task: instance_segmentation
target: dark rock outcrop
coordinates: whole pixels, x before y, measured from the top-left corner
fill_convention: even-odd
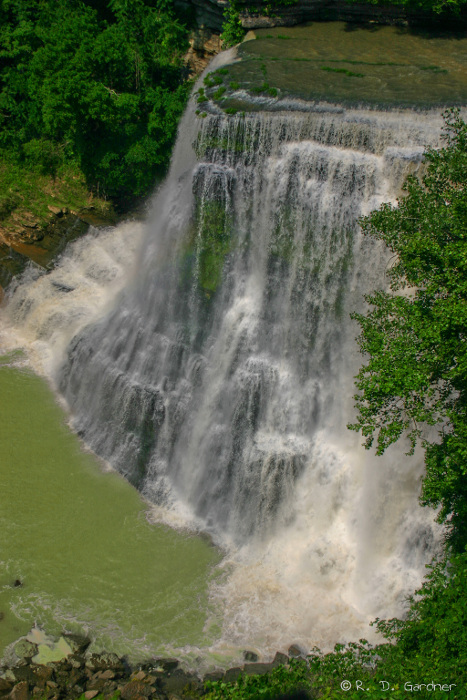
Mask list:
[[[15,667],[0,668],[0,700],[71,700],[83,697],[88,700],[98,697],[111,698],[117,691],[123,700],[191,700],[202,697],[209,688],[208,684],[217,681],[233,683],[241,676],[262,675],[270,672],[280,664],[288,665],[290,657],[278,651],[272,662],[246,661],[259,656],[254,652],[248,651],[244,652],[245,665],[223,670],[214,670],[203,675],[181,668],[179,659],[168,657],[153,657],[135,666],[130,666],[125,657],[120,658],[114,653],[85,653],[92,640],[84,636],[64,633],[63,637],[74,652],[61,660],[44,664],[35,663],[29,653],[35,645],[25,638],[19,639],[13,648],[22,654]]]
[[[222,50],[222,42],[219,33],[214,33],[208,26],[203,25],[192,31],[189,38],[190,47],[184,58],[187,67],[189,71],[190,75],[200,75],[212,58]]]
[[[289,657],[295,658],[299,658],[303,657],[303,659],[306,655],[306,654],[305,650],[300,646],[296,644],[292,644],[288,649],[288,653]]]
[[[409,11],[403,7],[394,5],[376,5],[369,3],[350,3],[345,0],[298,0],[293,4],[276,5],[272,11],[268,0],[259,0],[254,3],[249,0],[237,0],[236,4],[239,9],[242,24],[245,29],[254,29],[281,26],[291,26],[309,21],[339,20],[349,22],[374,22],[390,24],[404,23],[419,24],[434,22],[439,25],[440,21],[456,28],[467,25],[467,14],[455,19],[436,16],[424,11]],[[229,4],[228,0],[174,0],[178,6],[187,10],[191,8],[195,15],[198,26],[204,26],[217,32],[221,31],[223,22],[223,12]]]
[[[249,651],[247,650],[243,652],[243,657],[246,662],[257,662],[259,657],[258,656],[255,652]]]

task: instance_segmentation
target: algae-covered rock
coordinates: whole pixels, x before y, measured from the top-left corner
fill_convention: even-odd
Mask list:
[[[28,683],[35,683],[35,677],[31,666],[26,663],[23,665],[17,665],[13,670],[16,682],[25,681]]]
[[[73,656],[68,657],[68,661],[69,661],[71,667],[77,669],[83,668],[85,664],[85,661],[83,657],[79,655],[75,654],[71,655]]]
[[[66,641],[72,650],[73,654],[81,654],[85,652],[91,643],[91,639],[82,635],[74,634],[67,634],[69,633],[63,635],[63,637]]]
[[[155,660],[155,664],[165,672],[171,672],[178,668],[179,664],[179,660],[175,658],[167,657],[157,657]]]
[[[289,657],[295,658],[299,658],[301,657],[305,658],[306,654],[306,652],[300,645],[296,644],[292,644],[288,649],[288,653]]]
[[[59,661],[71,655],[73,652],[70,646],[63,636],[58,641],[52,645],[43,644],[39,644],[37,655],[33,657],[32,662],[38,664],[45,664]]]
[[[26,639],[21,639],[15,644],[14,649],[15,654],[20,658],[30,658],[36,655],[38,651],[37,645],[31,642]]]
[[[239,678],[242,673],[242,669],[239,667],[235,667],[230,669],[229,669],[225,672],[224,677],[224,681],[228,683],[233,683]]]
[[[181,669],[176,669],[175,671],[160,679],[160,681],[162,688],[166,694],[175,693],[181,693],[189,688],[193,692],[199,689],[201,685],[198,678],[192,674],[184,671]]]
[[[203,678],[203,682],[216,682],[222,680],[224,677],[224,672],[222,671],[213,671],[205,674]]]
[[[116,654],[112,653],[103,653],[101,654],[93,654],[88,658],[86,660],[85,665],[88,669],[93,671],[109,669],[120,670],[124,668],[122,662]]]
[[[276,667],[280,665],[284,665],[288,663],[289,659],[289,657],[285,654],[281,652],[276,652],[275,656],[272,663],[273,663],[274,667]]]

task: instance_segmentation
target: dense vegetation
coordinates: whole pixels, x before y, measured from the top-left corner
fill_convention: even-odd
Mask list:
[[[55,177],[65,163],[75,164],[84,175],[88,185],[100,194],[125,201],[145,194],[167,165],[179,118],[185,104],[189,88],[181,59],[187,47],[187,30],[176,16],[171,0],[2,0],[0,8],[0,145],[2,160]]]
[[[409,11],[414,11],[421,10],[427,12],[438,14],[453,14],[458,15],[460,12],[466,5],[467,0],[366,0],[366,2],[377,5],[388,5],[401,6],[405,8]],[[361,0],[346,0],[350,2],[358,2]]]
[[[455,110],[446,114],[446,146],[440,150],[430,150],[426,153],[427,171],[422,183],[412,176],[405,185],[407,194],[396,207],[387,204],[363,221],[363,232],[376,239],[383,240],[396,257],[388,273],[391,284],[391,292],[378,291],[366,299],[373,306],[368,315],[355,315],[361,326],[360,348],[370,358],[358,375],[357,386],[361,393],[356,398],[359,415],[353,429],[362,431],[368,448],[376,441],[378,455],[407,432],[413,448],[419,439],[426,453],[426,476],[423,483],[422,498],[424,504],[440,507],[439,520],[447,523],[451,544],[461,553],[467,544],[467,183],[467,127]],[[398,294],[400,290],[410,293]]]
[[[240,12],[235,2],[231,2],[228,7],[224,11],[224,21],[222,29],[222,34],[221,36],[225,47],[229,47],[233,46],[241,41],[245,35],[245,31],[242,26],[240,18]]]

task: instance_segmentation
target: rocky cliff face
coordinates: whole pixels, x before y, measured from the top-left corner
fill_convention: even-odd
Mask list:
[[[194,14],[198,27],[205,27],[217,32],[221,32],[223,21],[223,13],[225,9],[229,4],[228,0],[175,0],[175,5],[183,11],[190,14]]]
[[[249,29],[278,26],[291,26],[313,20],[340,20],[352,22],[373,21],[384,23],[393,23],[407,21],[407,14],[402,8],[393,6],[376,6],[372,4],[351,4],[343,0],[298,0],[295,4],[279,6],[274,14],[260,10],[263,6],[266,10],[267,2],[259,2],[257,13],[245,8],[241,14],[242,23],[244,27]],[[240,0],[239,5],[252,5],[246,0]]]
[[[222,50],[222,42],[219,33],[214,32],[204,23],[200,23],[198,27],[192,31],[189,40],[190,47],[185,57],[185,63],[189,70],[191,75],[200,75],[211,59]]]
[[[258,0],[255,4],[250,0],[237,0],[236,4],[240,9],[241,24],[247,29],[264,28],[278,26],[291,26],[313,20],[338,20],[352,22],[405,23],[420,22],[424,23],[430,20],[430,14],[421,12],[413,13],[407,12],[404,8],[390,5],[378,6],[368,3],[350,3],[345,0],[298,0],[292,4],[279,5],[271,12],[269,0]],[[198,26],[204,26],[216,31],[220,31],[222,27],[224,10],[229,4],[229,0],[176,0],[176,4],[188,10],[194,11]],[[466,25],[466,16],[460,20]],[[254,4],[256,9],[251,9]]]

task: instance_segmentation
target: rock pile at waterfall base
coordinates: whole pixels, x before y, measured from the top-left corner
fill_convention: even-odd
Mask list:
[[[206,681],[219,681],[234,682],[242,675],[262,675],[281,665],[288,664],[289,656],[278,652],[272,663],[262,663],[249,660],[258,657],[252,652],[244,652],[245,665],[223,671],[213,671],[203,676],[181,669],[179,659],[158,657],[136,665],[130,665],[124,657],[120,658],[115,653],[85,654],[91,640],[77,635],[65,635],[59,640],[58,645],[66,643],[71,650],[67,657],[46,663],[38,663],[38,646],[22,638],[14,646],[15,654],[21,657],[14,666],[0,668],[0,698],[11,700],[66,700],[70,699],[97,700],[113,700],[118,697],[124,700],[194,700],[201,697],[206,692],[205,685]]]

